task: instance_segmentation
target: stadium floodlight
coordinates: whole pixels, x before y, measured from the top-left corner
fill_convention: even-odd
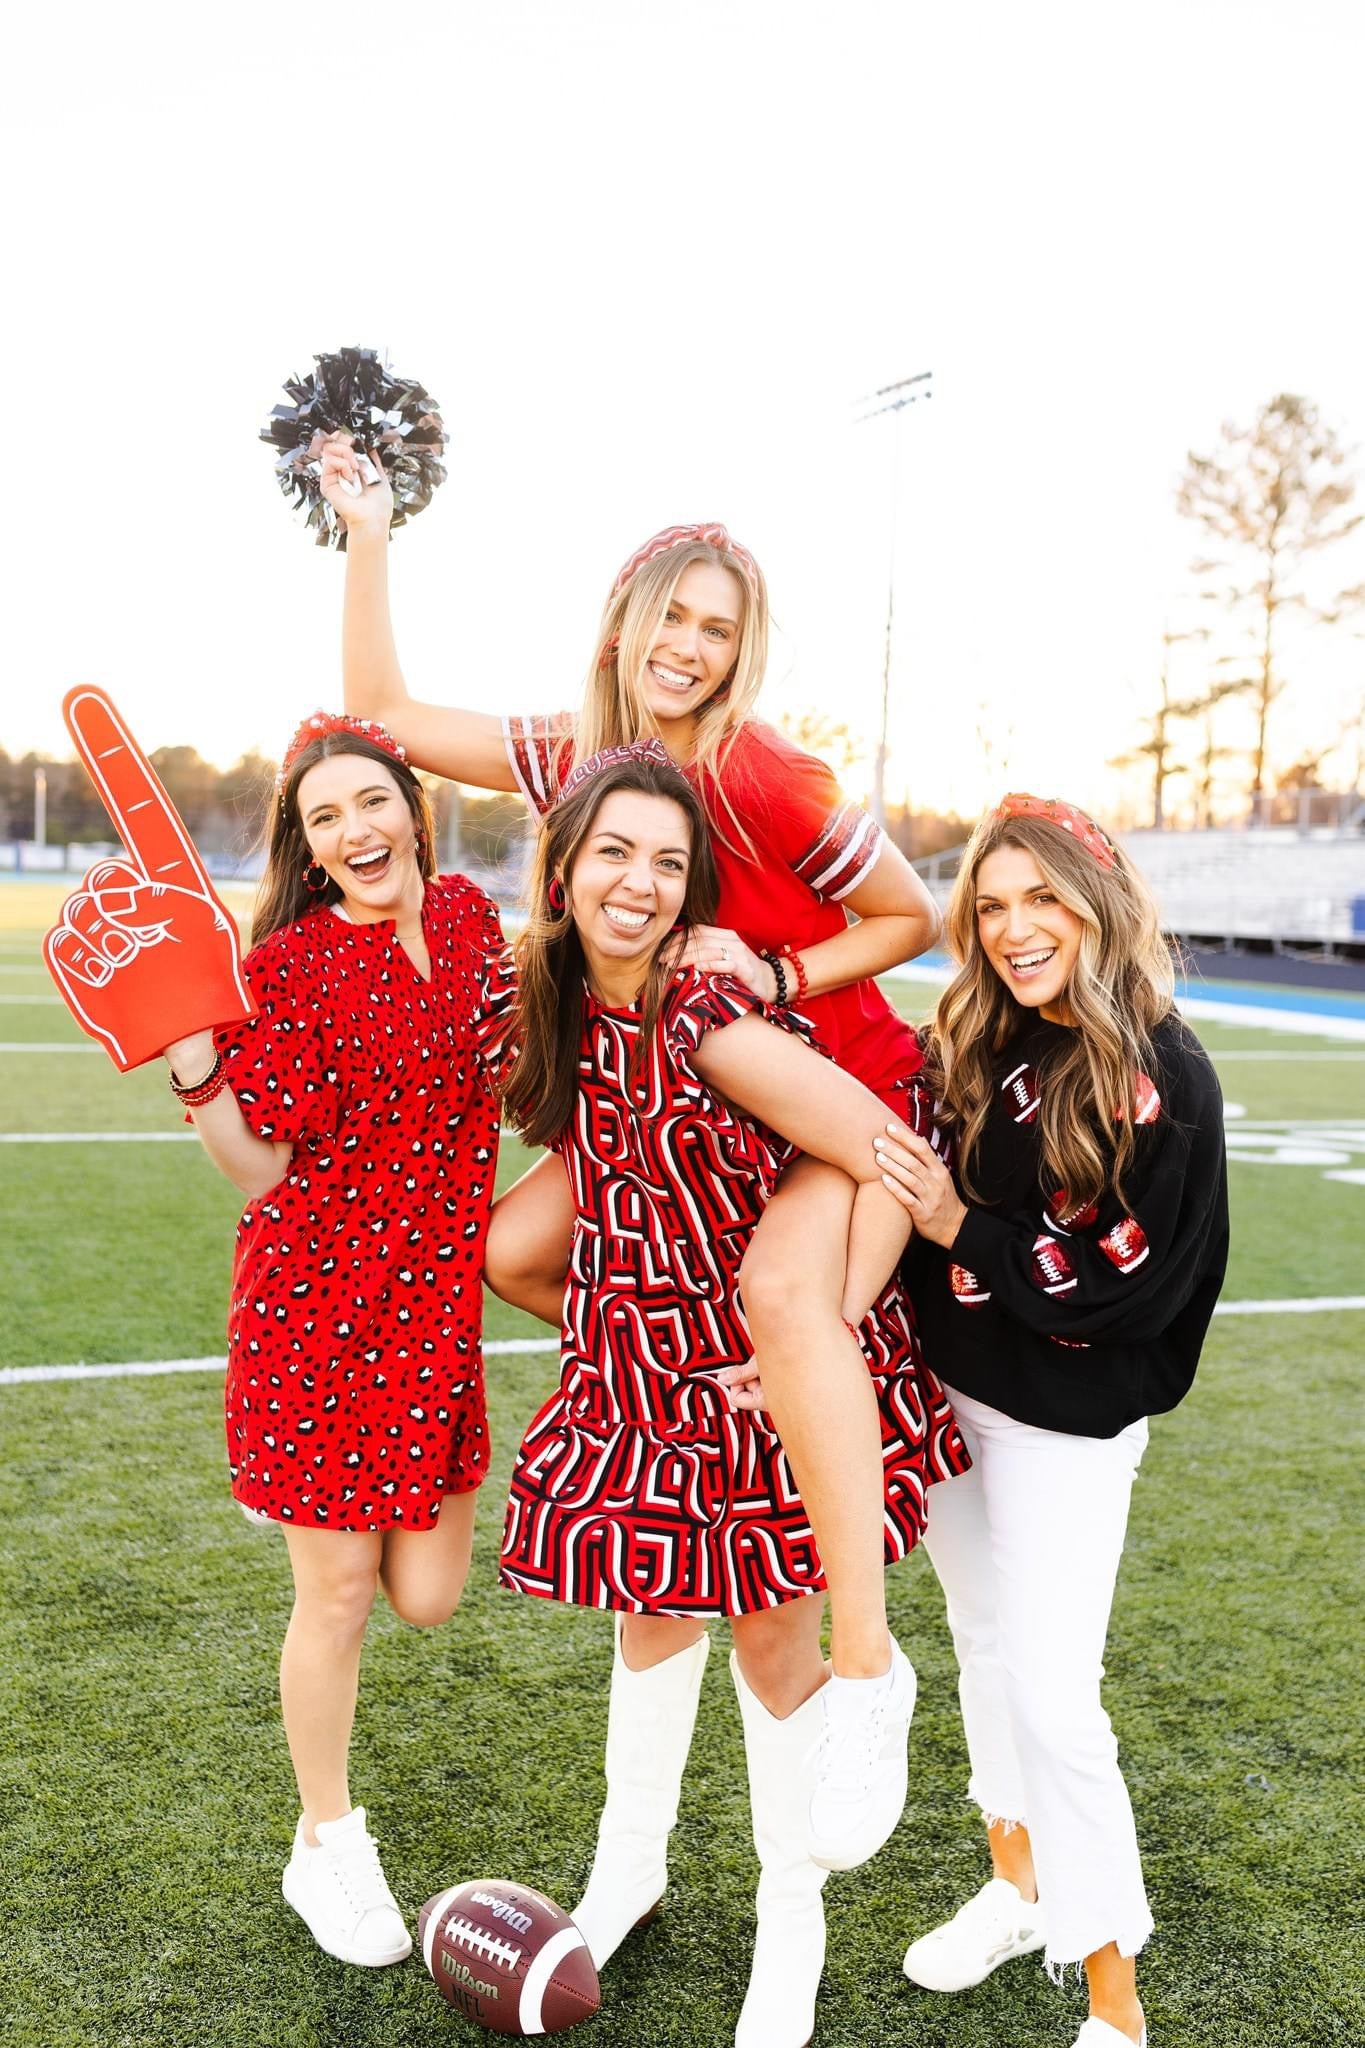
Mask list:
[[[857,416],[854,424],[895,412],[915,403],[920,398],[931,399],[933,395],[931,384],[933,371],[926,371],[881,388],[857,400],[854,404],[870,408]],[[921,390],[913,387],[926,387]]]
[[[898,494],[893,487],[892,524],[879,734],[875,760],[871,809],[876,822],[884,828],[886,824],[885,782],[888,753],[889,695],[894,609]],[[854,426],[904,410],[922,398],[932,399],[932,370],[926,370],[882,387],[856,401],[855,405],[866,409],[855,413]]]

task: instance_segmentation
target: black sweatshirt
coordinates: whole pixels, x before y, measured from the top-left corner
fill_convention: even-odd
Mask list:
[[[1070,1434],[1110,1438],[1133,1420],[1174,1407],[1190,1386],[1227,1264],[1228,1216],[1222,1097],[1209,1057],[1182,1021],[1172,1014],[1153,1033],[1153,1090],[1139,1089],[1137,1144],[1125,1177],[1125,1202],[1107,1191],[1090,1213],[1070,1214],[1045,1182],[1036,1104],[1056,1049],[1071,1037],[1068,1030],[1035,1017],[1017,1034],[996,1066],[996,1095],[973,1157],[973,1177],[984,1203],[971,1203],[951,1250],[913,1239],[905,1263],[926,1360],[944,1382],[1022,1422]]]

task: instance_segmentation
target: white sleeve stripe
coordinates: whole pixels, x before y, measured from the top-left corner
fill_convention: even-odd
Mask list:
[[[540,2034],[544,2031],[543,2018],[543,2001],[552,1973],[566,1954],[585,1944],[581,1931],[571,1922],[549,1939],[529,1966],[521,1990],[518,2015],[522,2030],[528,2034]]]
[[[830,864],[815,876],[812,886],[820,895],[836,900],[851,892],[880,854],[884,840],[882,828],[867,814],[862,820],[852,840]]]

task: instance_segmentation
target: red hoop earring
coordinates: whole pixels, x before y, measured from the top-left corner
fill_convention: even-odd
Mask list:
[[[551,878],[547,888],[547,902],[552,914],[561,915],[566,909],[566,894],[562,880],[556,876]]]
[[[301,872],[301,878],[311,894],[319,894],[326,888],[329,880],[326,870],[321,863],[311,860],[306,863]],[[314,875],[320,878],[315,880]]]

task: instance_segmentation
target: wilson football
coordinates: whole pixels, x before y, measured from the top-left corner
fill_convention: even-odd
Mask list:
[[[442,1995],[453,2008],[492,2031],[512,2035],[538,2036],[564,2031],[598,2011],[600,1996],[597,1974],[583,1937],[569,1914],[533,1888],[498,1879],[481,1879],[450,1887],[427,1900],[419,1916],[419,1939],[425,1964]]]

